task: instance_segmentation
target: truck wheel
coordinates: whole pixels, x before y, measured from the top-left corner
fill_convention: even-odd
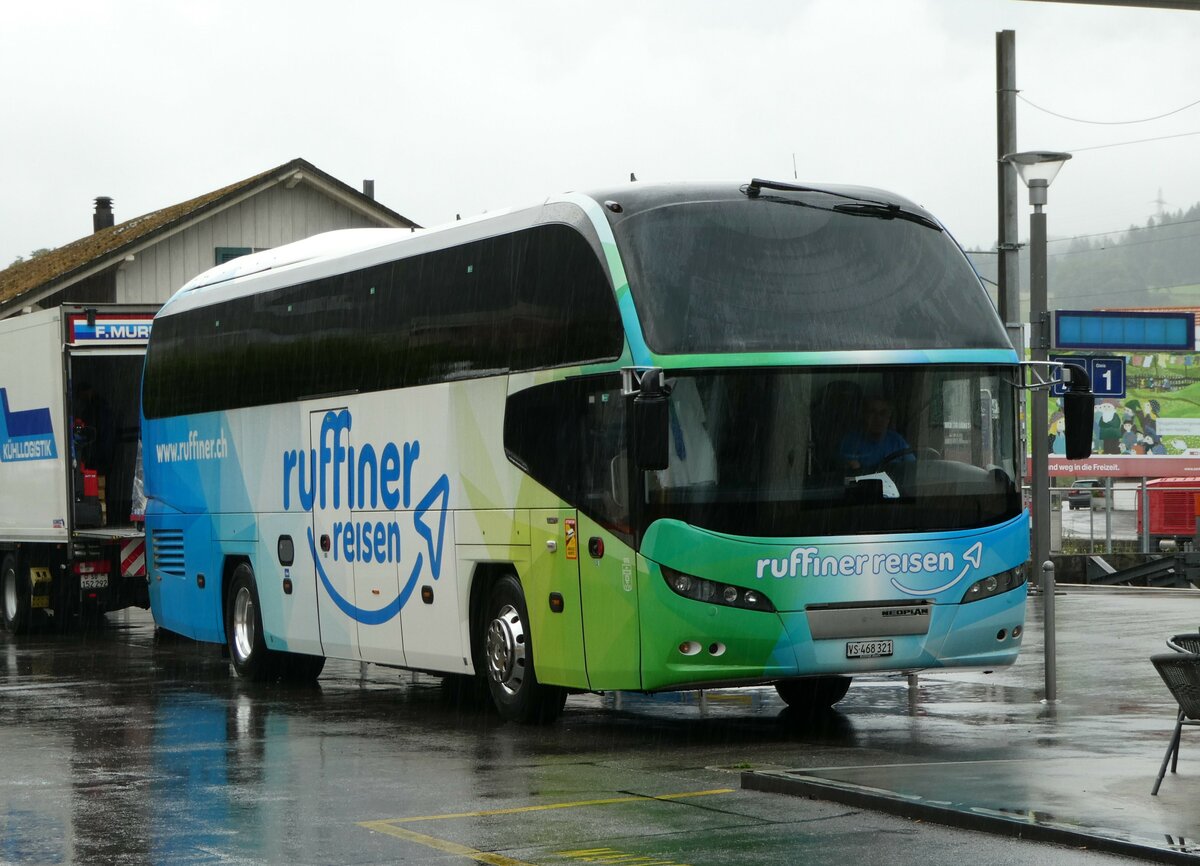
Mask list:
[[[845,696],[852,682],[852,678],[844,676],[825,676],[785,681],[774,684],[781,698],[792,708],[813,710],[830,708]]]
[[[489,691],[501,716],[512,721],[531,724],[547,724],[554,721],[562,711],[566,696],[565,689],[543,685],[538,682],[534,668],[528,613],[519,579],[510,574],[500,578],[492,588],[483,622],[483,652]]]
[[[226,634],[231,662],[237,675],[258,682],[272,681],[280,675],[279,656],[266,647],[264,638],[256,584],[252,567],[246,563],[240,563],[234,571],[227,599],[225,615]]]
[[[31,626],[32,614],[31,588],[27,571],[22,568],[14,554],[8,552],[0,563],[0,604],[2,604],[4,625],[11,634],[26,634]]]

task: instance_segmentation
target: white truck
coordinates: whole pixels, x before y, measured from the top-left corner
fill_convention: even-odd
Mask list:
[[[148,607],[144,534],[141,519],[139,448],[141,372],[155,306],[136,305],[66,305],[0,320],[0,611],[8,631],[22,634],[47,617],[64,626],[85,617],[132,606]]]

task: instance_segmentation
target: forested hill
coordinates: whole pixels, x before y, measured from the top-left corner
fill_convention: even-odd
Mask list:
[[[1189,306],[1200,305],[1200,203],[1187,209],[1151,218],[1144,226],[1132,226],[1123,232],[1076,238],[1052,238],[1048,244],[1049,307],[1071,309]],[[996,256],[993,250],[968,252],[995,296]],[[1024,309],[1028,290],[1028,267],[1027,248],[1021,250],[1020,282]]]

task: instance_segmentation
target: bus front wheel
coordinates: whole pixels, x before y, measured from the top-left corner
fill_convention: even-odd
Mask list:
[[[14,553],[7,553],[0,564],[0,604],[2,604],[4,625],[11,634],[26,634],[30,628],[32,617],[32,605],[31,588],[27,571],[21,565]]]
[[[279,674],[276,656],[265,646],[256,584],[252,567],[247,563],[241,563],[236,568],[232,576],[226,607],[226,634],[231,661],[236,673],[241,677],[260,682],[272,680]]]
[[[483,652],[488,688],[500,715],[511,721],[534,724],[547,724],[554,721],[561,712],[566,698],[566,689],[539,684],[534,667],[529,618],[521,585],[516,577],[510,574],[500,578],[491,590],[484,620]]]
[[[846,695],[853,678],[845,676],[824,676],[803,679],[783,681],[774,684],[779,696],[791,707],[797,709],[829,709]]]

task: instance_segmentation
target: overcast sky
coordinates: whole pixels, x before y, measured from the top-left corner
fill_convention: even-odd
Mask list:
[[[1151,122],[1111,125],[1161,115],[1200,99],[1200,13],[1006,0],[798,0],[638,2],[386,2],[295,0],[86,0],[4,3],[0,19],[0,268],[36,248],[58,246],[91,232],[92,198],[112,195],[118,222],[190,198],[301,156],[354,187],[372,177],[380,202],[426,226],[481,211],[531,203],[550,193],[644,180],[794,178],[805,181],[867,184],[900,192],[937,213],[964,246],[990,248],[996,236],[995,32],[1016,31],[1019,148],[1075,151],[1049,193],[1050,235],[1102,233],[1142,223],[1158,209],[1159,189],[1170,210],[1200,202],[1200,105]],[[1028,104],[1060,114],[1107,125],[1061,120]],[[1028,211],[1022,187],[1022,236]],[[1169,136],[1150,143],[1108,145]]]

